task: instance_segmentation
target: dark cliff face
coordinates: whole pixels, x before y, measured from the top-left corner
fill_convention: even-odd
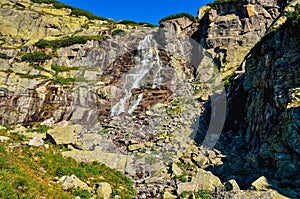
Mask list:
[[[212,169],[223,179],[228,179],[233,177],[243,186],[247,187],[255,176],[265,175],[270,179],[274,180],[274,185],[280,188],[291,188],[287,195],[293,198],[297,195],[300,184],[299,177],[300,171],[300,155],[299,151],[300,147],[299,143],[300,139],[300,117],[299,100],[300,72],[299,68],[300,64],[300,36],[298,31],[299,23],[293,25],[289,19],[280,27],[264,36],[249,53],[242,64],[246,73],[238,73],[232,78],[230,83],[227,87],[228,107],[228,113],[223,135],[217,146],[230,156],[229,161],[219,168]],[[228,144],[233,147],[228,148]]]

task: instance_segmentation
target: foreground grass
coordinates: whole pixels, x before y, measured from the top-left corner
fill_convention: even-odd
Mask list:
[[[88,163],[78,162],[71,158],[64,158],[61,154],[62,151],[67,150],[63,147],[53,145],[49,143],[49,148],[41,147],[30,147],[26,145],[18,144],[25,141],[27,139],[17,133],[10,133],[9,136],[11,140],[7,143],[0,143],[0,198],[10,198],[14,199],[25,198],[23,199],[37,198],[41,196],[48,198],[54,198],[58,199],[63,198],[73,198],[78,195],[82,198],[89,198],[93,195],[86,191],[78,189],[68,191],[64,191],[56,181],[61,176],[74,174],[83,181],[85,182],[89,181],[89,185],[91,188],[95,184],[101,182],[107,182],[112,186],[113,192],[112,196],[118,195],[122,198],[131,198],[135,195],[135,191],[133,188],[133,182],[128,178],[117,171],[97,162]],[[0,130],[0,135],[7,136],[7,130]]]

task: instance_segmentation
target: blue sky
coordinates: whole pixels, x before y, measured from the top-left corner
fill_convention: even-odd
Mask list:
[[[131,0],[124,1],[118,0],[110,0],[112,1],[102,0],[59,0],[59,1],[82,9],[87,10],[97,15],[109,18],[113,18],[115,20],[127,19],[132,20],[139,22],[147,22],[157,24],[160,19],[169,15],[182,12],[187,12],[195,16],[197,15],[197,11],[201,6],[213,1],[214,0],[151,0],[153,1]]]

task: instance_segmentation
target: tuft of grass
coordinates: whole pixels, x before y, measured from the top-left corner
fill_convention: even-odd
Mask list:
[[[193,22],[197,22],[196,18],[192,15],[188,13],[177,13],[179,14],[174,14],[161,19],[159,22],[159,24],[160,24],[165,21],[178,18],[185,17],[193,21]]]
[[[75,36],[69,37],[71,36],[64,37],[60,39],[56,40],[46,40],[42,39],[35,43],[35,47],[36,46],[40,48],[51,48],[55,50],[62,47],[67,47],[76,44],[85,44],[88,40],[92,40],[101,41],[105,38],[106,38],[106,35],[96,35],[94,36]]]
[[[112,31],[112,36],[114,36],[120,34],[122,35],[126,33],[126,31],[122,29],[116,29]]]
[[[51,128],[43,125],[38,124],[38,125],[33,128],[30,128],[25,131],[28,132],[36,132],[42,134],[47,132],[47,131]]]
[[[53,59],[52,58],[52,56],[44,53],[42,52],[38,52],[34,51],[36,52],[28,53],[22,56],[21,60],[24,61],[28,61],[28,62],[33,64],[36,63],[43,63],[47,60]]]
[[[3,53],[0,53],[0,59],[9,59],[12,58],[7,55],[8,54]]]
[[[57,77],[54,79],[53,80],[54,83],[64,85],[69,84],[75,82],[75,78],[67,78],[61,77]]]
[[[48,79],[48,77],[44,75],[39,74],[35,75],[37,74],[29,74],[21,73],[17,73],[15,74],[20,76],[20,78],[35,79]]]
[[[51,65],[51,69],[58,73],[59,72],[68,72],[74,70],[79,70],[79,67],[74,66],[74,67],[63,66]]]

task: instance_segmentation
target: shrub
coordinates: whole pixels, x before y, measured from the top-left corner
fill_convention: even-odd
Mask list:
[[[131,25],[138,25],[138,23],[134,21],[130,20],[120,20],[122,21],[118,21],[117,24]]]
[[[51,65],[51,69],[58,73],[59,72],[67,72],[73,70],[79,70],[79,67],[71,67],[63,66]]]
[[[188,18],[194,22],[196,22],[196,18],[192,15],[188,13],[177,13],[179,14],[174,14],[161,19],[159,22],[160,24],[165,21],[178,18],[184,17]]]
[[[40,40],[39,41],[35,43],[35,47],[36,46],[40,48],[52,48],[54,47],[50,44],[52,43],[46,40],[42,39]]]
[[[53,57],[50,55],[46,54],[42,52],[32,52],[34,53],[29,53],[22,56],[21,60],[23,61],[27,61],[31,63],[43,63],[47,60],[49,60]]]
[[[114,36],[120,34],[122,35],[126,33],[126,31],[122,29],[116,29],[112,32],[112,36]]]
[[[295,26],[293,27],[299,26],[300,22],[300,4],[296,4],[295,9],[295,11],[293,12],[289,12],[287,16],[288,18],[288,23],[293,26]]]
[[[146,22],[141,22],[138,24],[144,27],[159,27],[157,25],[148,23]]]
[[[53,82],[59,84],[64,85],[69,84],[76,81],[75,80],[74,78],[69,78],[59,77],[55,77],[57,78],[53,80]]]
[[[11,58],[4,53],[0,53],[0,58],[3,59],[8,59]]]
[[[42,39],[35,43],[35,47],[36,46],[40,48],[50,48],[57,49],[63,47],[67,47],[76,44],[84,44],[89,40],[95,40],[100,41],[102,40],[107,36],[103,35],[97,35],[93,36],[75,36],[69,37],[71,36],[64,37],[60,39],[56,40],[50,40],[52,41]]]

